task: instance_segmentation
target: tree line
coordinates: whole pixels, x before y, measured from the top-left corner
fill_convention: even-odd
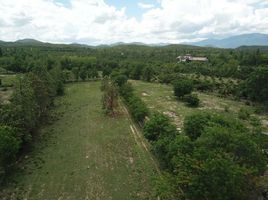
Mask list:
[[[48,71],[46,67],[36,66],[29,72],[18,76],[14,86],[14,90],[10,99],[10,103],[0,105],[0,177],[3,178],[5,174],[11,167],[21,149],[26,145],[30,143],[31,139],[37,132],[37,130],[41,123],[49,120],[49,110],[53,105],[53,99],[58,95],[62,95],[64,92],[64,81],[62,71],[59,67],[54,67]]]

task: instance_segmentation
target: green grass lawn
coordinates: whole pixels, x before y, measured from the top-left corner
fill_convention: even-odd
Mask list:
[[[55,114],[58,120],[47,126],[41,128],[40,133],[29,153],[22,158],[12,176],[10,175],[0,194],[0,199],[12,199],[55,200],[53,199],[72,200],[86,199],[93,200],[106,200],[113,199],[117,200],[142,199],[156,199],[152,197],[152,181],[153,177],[156,172],[154,164],[149,154],[142,145],[138,144],[137,140],[132,132],[130,127],[131,123],[125,112],[121,112],[121,115],[115,118],[107,117],[102,113],[101,106],[101,94],[98,81],[89,83],[79,83],[66,85],[66,95],[56,99],[56,107]]]
[[[150,83],[141,81],[137,81],[131,80],[131,82],[134,87],[136,94],[140,96],[152,111],[159,111],[169,116],[179,128],[182,128],[184,118],[192,114],[205,110],[211,110],[211,111],[223,113],[228,116],[238,117],[238,113],[241,108],[245,108],[253,113],[254,108],[246,105],[242,102],[232,100],[224,98],[219,97],[215,95],[205,93],[195,92],[200,99],[201,105],[197,108],[192,108],[185,105],[185,103],[176,99],[173,93],[173,87],[170,85],[155,83]],[[263,123],[264,131],[268,130],[268,116],[266,115],[259,116]],[[227,108],[228,112],[225,112]],[[246,124],[249,122],[245,122]]]

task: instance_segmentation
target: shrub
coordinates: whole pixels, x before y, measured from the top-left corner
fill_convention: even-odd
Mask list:
[[[251,100],[256,101],[263,102],[268,100],[268,83],[267,85],[268,77],[268,68],[259,68],[254,71],[256,72],[251,73],[248,79],[246,80],[244,85],[246,94]]]
[[[189,116],[185,118],[184,125],[184,130],[187,136],[188,135],[192,140],[196,140],[199,136],[200,137],[203,132],[207,127],[217,125],[227,128],[233,127],[235,129],[241,131],[239,132],[247,131],[247,130],[243,124],[239,121],[232,118],[229,118],[222,115],[220,115],[213,113],[200,112]]]
[[[128,79],[126,75],[118,74],[120,75],[117,75],[113,77],[112,78],[115,83],[120,87],[124,85],[125,83],[126,85],[127,79]]]
[[[245,108],[241,108],[238,113],[238,118],[244,120],[248,120],[250,118],[250,114],[249,110]]]
[[[170,167],[170,163],[169,148],[170,144],[175,138],[177,134],[176,126],[172,124],[167,116],[158,113],[151,117],[151,118],[145,125],[143,131],[144,129],[144,134],[147,139],[152,142],[152,149],[156,156],[159,160],[162,167]]]
[[[123,85],[119,88],[119,91],[120,95],[124,98],[126,102],[128,102],[131,96],[132,98],[133,94],[133,90],[134,90],[131,84],[132,83],[127,83]]]
[[[195,83],[195,87],[197,90],[204,91],[213,91],[214,87],[214,84],[209,81],[197,81],[196,85]]]
[[[143,101],[139,97],[135,96],[133,92],[133,88],[131,84],[129,83],[125,83],[119,88],[119,92],[120,94],[124,99],[124,100],[128,107],[133,118],[136,122],[140,122],[143,123],[145,119],[145,118],[149,113],[149,111],[147,107]]]
[[[187,117],[186,118],[184,122],[184,129],[186,134],[193,140],[197,139],[202,133],[202,132],[204,129],[208,124],[211,117],[208,113],[198,113]]]
[[[180,97],[179,98],[184,96],[185,95],[190,94],[193,90],[193,85],[192,81],[183,79],[184,80],[181,80],[174,82],[173,86],[174,88],[174,93],[176,97]]]
[[[6,166],[14,159],[20,148],[21,143],[21,139],[20,138],[17,134],[17,130],[14,128],[7,126],[0,126],[0,168],[2,168],[2,176],[5,171]],[[0,175],[1,177],[1,173]]]
[[[198,107],[200,102],[200,101],[197,95],[195,94],[188,94],[190,95],[186,95],[183,97],[184,101],[188,104],[188,106],[194,107]]]
[[[168,117],[162,114],[156,113],[145,125],[143,131],[146,139],[150,140],[151,141],[155,141],[164,136],[172,136],[176,135],[176,127],[173,125],[171,123]]]
[[[143,123],[145,119],[146,116],[148,115],[149,111],[146,106],[144,102],[138,97],[134,96],[132,96],[129,100],[128,104],[130,109],[130,111],[135,121]]]

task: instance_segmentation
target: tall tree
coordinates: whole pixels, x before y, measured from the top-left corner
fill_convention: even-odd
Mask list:
[[[115,115],[115,111],[118,106],[118,90],[117,88],[112,81],[105,79],[102,84],[103,94],[102,102],[103,104],[103,108],[107,114]]]

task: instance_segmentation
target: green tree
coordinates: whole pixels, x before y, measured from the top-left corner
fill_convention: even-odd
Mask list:
[[[268,101],[268,68],[259,68],[253,72],[245,82],[245,92],[248,97],[253,100],[262,102],[264,101]]]
[[[75,81],[78,81],[79,79],[79,68],[77,67],[73,67],[72,70],[73,76],[74,74]]]
[[[176,134],[176,130],[175,126],[171,124],[169,118],[166,116],[162,114],[156,113],[151,118],[145,125],[143,129],[144,135],[149,141],[155,141],[161,138],[162,137],[174,137]]]
[[[54,85],[56,92],[57,95],[62,95],[64,92],[64,75],[60,67],[58,66],[54,67],[50,72],[51,76],[53,80]]]
[[[138,122],[143,123],[145,119],[146,115],[147,117],[149,113],[149,111],[144,102],[138,97],[133,95],[129,99],[128,106],[129,104],[130,111],[132,115],[132,116],[136,122]]]
[[[192,140],[196,140],[202,133],[206,126],[208,126],[209,122],[212,116],[207,113],[198,113],[186,117],[184,121],[184,128],[185,132]]]
[[[117,109],[118,105],[118,90],[116,86],[111,81],[103,80],[106,82],[103,82],[103,96],[102,100],[103,108],[107,114],[115,115],[115,110]]]
[[[152,80],[154,73],[154,71],[152,67],[146,67],[143,71],[143,75],[142,75],[144,80],[150,82]]]
[[[173,85],[174,93],[176,97],[180,97],[179,98],[184,96],[185,95],[190,94],[193,90],[193,85],[192,81],[187,80],[183,79],[182,80],[176,81]]]
[[[87,77],[88,72],[86,67],[82,67],[79,72],[79,76],[84,82]]]
[[[38,111],[38,103],[36,102],[36,98],[34,89],[33,89],[31,80],[26,76],[21,76],[17,78],[19,79],[15,85],[15,89],[11,98],[11,109],[17,112],[16,113],[14,117],[15,118],[16,118],[19,124],[18,123],[19,128],[21,128],[27,131],[31,131],[37,126],[38,118],[39,120]]]
[[[7,126],[0,125],[0,177],[3,177],[7,164],[8,164],[12,161],[13,161],[20,148],[21,142],[22,142],[19,137],[17,130],[14,128]]]
[[[128,78],[126,78],[128,77],[122,74],[117,74],[113,76],[112,77],[112,78],[114,82],[115,83],[120,87],[127,83]]]

